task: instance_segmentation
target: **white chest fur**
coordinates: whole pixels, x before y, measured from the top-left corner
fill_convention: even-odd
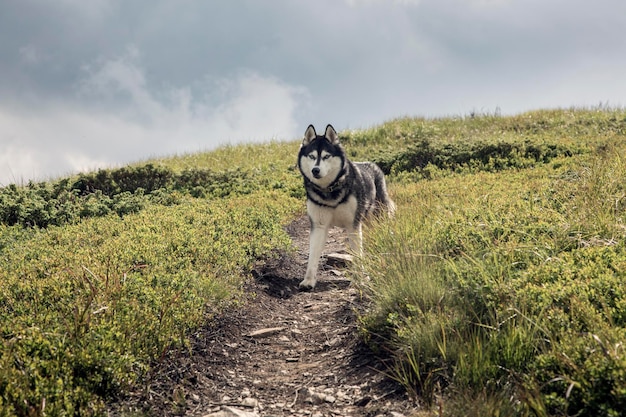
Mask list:
[[[335,226],[344,228],[351,232],[354,227],[354,221],[357,208],[357,201],[355,196],[350,196],[344,203],[340,204],[336,207],[330,207],[320,206],[311,201],[307,201],[307,211],[315,227],[318,226],[326,228]]]

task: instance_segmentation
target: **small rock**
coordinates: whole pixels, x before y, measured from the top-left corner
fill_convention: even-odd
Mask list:
[[[263,338],[275,335],[276,334],[281,332],[287,328],[283,327],[275,327],[273,328],[266,328],[257,330],[252,332],[247,335],[248,337],[257,338]]]
[[[306,403],[314,405],[319,405],[325,402],[324,401],[319,395],[315,394],[310,396],[305,399],[305,403]]]
[[[308,388],[304,393],[305,400],[304,401],[311,404],[315,405],[319,405],[325,403],[333,403],[337,400],[334,396],[326,394],[322,392],[318,392]]]
[[[232,407],[224,406],[221,410],[217,412],[204,415],[203,417],[259,417],[259,415],[255,412],[240,410]]]
[[[324,345],[328,347],[332,347],[341,343],[342,342],[342,338],[340,336],[336,336],[329,340],[328,340],[324,342]]]
[[[257,399],[249,397],[245,398],[244,398],[241,403],[242,406],[250,408],[254,408],[258,407],[259,403]]]
[[[338,267],[344,267],[348,264],[353,263],[353,257],[352,255],[337,253],[332,253],[327,255],[326,263],[333,266]]]

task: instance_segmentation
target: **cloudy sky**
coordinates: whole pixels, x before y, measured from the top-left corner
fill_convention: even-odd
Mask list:
[[[112,0],[1,0],[0,5],[0,186],[32,179],[49,179],[77,171],[116,166],[153,157],[206,150],[229,143],[298,139],[310,122],[322,127],[331,122],[338,130],[366,128],[399,116],[461,116],[473,112],[512,114],[542,108],[607,105],[617,107],[626,106],[626,1],[620,0]]]

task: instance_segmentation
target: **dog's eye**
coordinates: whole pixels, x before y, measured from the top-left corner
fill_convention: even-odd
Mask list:
[[[316,159],[316,156],[312,154],[309,154],[308,157],[309,159],[314,160]]]
[[[332,156],[329,154],[325,155],[321,158],[324,160],[327,160]]]

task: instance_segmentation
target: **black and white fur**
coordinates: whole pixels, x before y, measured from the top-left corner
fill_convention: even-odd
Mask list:
[[[303,177],[307,198],[306,206],[311,225],[309,258],[305,278],[299,285],[301,289],[313,289],[317,281],[316,277],[319,261],[330,227],[335,226],[347,229],[351,250],[356,253],[362,253],[362,223],[365,218],[386,211],[391,217],[395,209],[395,205],[388,195],[383,172],[372,162],[353,162],[348,159],[334,128],[329,123],[323,136],[317,135],[314,126],[310,125],[305,132],[298,156],[298,166]]]

